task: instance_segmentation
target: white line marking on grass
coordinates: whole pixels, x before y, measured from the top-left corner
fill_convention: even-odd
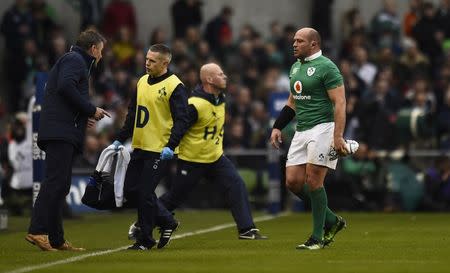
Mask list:
[[[76,262],[88,258],[92,257],[105,255],[121,251],[127,249],[129,245],[117,248],[94,252],[72,257],[65,259],[52,262],[29,266],[10,271],[4,273],[23,273],[46,268],[52,267],[58,265],[66,264]],[[235,226],[235,223],[227,223],[220,225],[214,226],[210,228],[189,232],[178,235],[173,236],[172,239],[179,239],[192,236],[213,232],[229,228]],[[275,216],[267,215],[254,218],[254,222],[260,222],[272,220],[280,217],[288,215],[290,213],[282,213]]]
[[[434,264],[441,263],[441,261],[417,260],[391,260],[385,259],[387,260],[330,260],[326,261],[327,263],[334,264],[349,264],[347,263],[357,264],[361,263],[366,264],[395,264],[428,264],[432,263]]]

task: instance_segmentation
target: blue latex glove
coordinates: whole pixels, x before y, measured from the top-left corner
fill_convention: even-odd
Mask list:
[[[161,154],[160,158],[163,160],[168,160],[172,159],[174,155],[174,151],[170,148],[168,147],[164,147],[161,153]]]
[[[122,144],[120,141],[116,140],[111,144],[114,145],[116,151],[120,150],[119,149],[119,146],[123,145]]]

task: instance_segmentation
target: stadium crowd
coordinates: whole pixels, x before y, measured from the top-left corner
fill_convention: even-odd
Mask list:
[[[381,157],[379,151],[400,149],[407,151],[412,148],[450,150],[450,0],[443,0],[437,5],[422,0],[411,0],[408,13],[398,14],[394,0],[386,0],[382,9],[375,12],[369,23],[365,24],[358,8],[352,8],[342,15],[341,25],[342,41],[336,43],[330,36],[330,23],[315,19],[312,26],[322,32],[325,46],[324,54],[334,59],[344,77],[347,101],[347,121],[345,138],[360,141],[360,148],[355,156],[341,160],[338,170],[328,177],[327,188],[335,208],[370,210],[450,210],[450,159],[443,155],[431,161],[417,163],[406,153],[394,158]],[[88,131],[84,154],[76,159],[76,167],[95,168],[100,151],[114,141],[114,136],[123,124],[129,100],[138,80],[145,72],[145,53],[150,44],[160,43],[169,44],[174,54],[170,68],[183,82],[189,91],[199,83],[199,67],[206,62],[219,62],[229,77],[227,93],[227,110],[224,149],[266,149],[271,126],[268,108],[270,93],[290,91],[288,73],[294,61],[292,54],[292,39],[298,27],[295,23],[284,25],[275,20],[268,26],[270,35],[266,38],[248,23],[237,29],[232,28],[233,8],[225,5],[211,21],[203,21],[202,4],[199,0],[175,0],[171,7],[174,35],[170,38],[166,29],[156,25],[150,33],[148,41],[140,42],[137,38],[138,25],[134,6],[130,1],[112,0],[103,8],[102,1],[79,1],[81,28],[98,28],[108,39],[101,63],[92,80],[94,88],[90,91],[95,104],[113,114],[113,118],[102,120],[95,129]],[[6,99],[0,99],[0,119],[8,124],[0,136],[2,196],[6,201],[12,196],[29,194],[32,180],[23,188],[11,184],[13,173],[24,172],[22,177],[31,176],[30,169],[17,169],[14,163],[18,157],[31,157],[31,153],[24,155],[17,144],[23,141],[28,122],[23,113],[34,90],[35,72],[48,70],[59,56],[69,50],[70,42],[52,7],[43,0],[17,0],[2,16],[0,30],[5,42],[3,66]]]

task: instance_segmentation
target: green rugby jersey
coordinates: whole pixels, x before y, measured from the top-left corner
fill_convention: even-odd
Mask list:
[[[293,96],[295,102],[297,123],[296,131],[302,131],[307,130],[321,123],[330,122],[334,122],[334,108],[332,102],[328,96],[327,90],[333,89],[343,84],[343,79],[341,74],[336,65],[319,51],[311,56],[306,58],[302,63],[299,60],[292,65],[289,76],[290,80],[290,91]]]

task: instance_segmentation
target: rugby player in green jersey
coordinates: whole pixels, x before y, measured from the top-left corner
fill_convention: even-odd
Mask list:
[[[288,152],[286,167],[286,185],[289,190],[305,201],[311,201],[313,224],[313,232],[305,243],[298,245],[296,249],[304,249],[311,250],[320,249],[332,242],[335,235],[346,226],[345,220],[331,211],[327,205],[327,197],[324,185],[324,179],[329,168],[335,169],[337,162],[337,155],[347,155],[346,145],[343,135],[345,124],[345,113],[346,101],[342,75],[335,64],[329,59],[322,55],[320,34],[312,28],[302,28],[295,33],[293,46],[294,56],[298,59],[292,66],[290,72],[290,95],[286,104],[273,126],[271,137],[271,144],[278,149],[282,140],[281,131],[295,116],[297,120],[296,132]]]

